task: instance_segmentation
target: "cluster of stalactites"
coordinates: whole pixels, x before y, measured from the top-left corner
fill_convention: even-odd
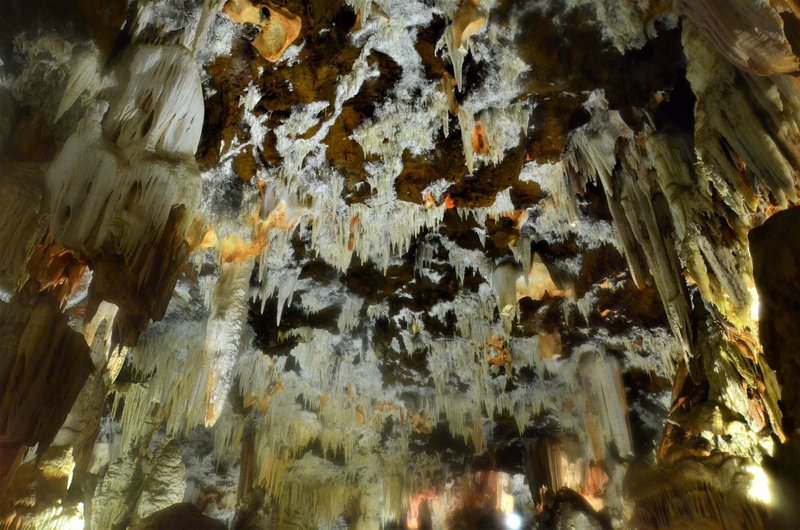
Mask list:
[[[0,282],[4,310],[9,297],[16,316],[0,320],[18,327],[4,357],[12,362],[0,375],[7,396],[18,396],[15,403],[0,402],[0,410],[11,412],[19,420],[2,422],[1,432],[28,446],[40,445],[36,461],[27,456],[10,479],[16,488],[26,479],[51,481],[53,499],[65,493],[74,472],[81,480],[86,473],[99,475],[98,502],[94,505],[95,527],[108,528],[120,523],[121,510],[133,511],[133,521],[183,498],[183,465],[178,442],[164,442],[151,461],[137,463],[131,447],[157,430],[153,420],[166,409],[183,410],[168,419],[170,433],[187,431],[197,409],[203,412],[205,387],[190,389],[197,378],[181,379],[183,365],[202,368],[202,363],[186,362],[187,351],[177,357],[162,354],[175,342],[145,345],[134,356],[134,368],[149,377],[157,370],[162,378],[134,384],[115,397],[114,414],[124,400],[123,422],[131,426],[108,452],[106,442],[96,442],[106,395],[121,369],[127,348],[112,348],[112,328],[117,343],[134,344],[149,322],[163,318],[177,279],[196,240],[194,222],[200,196],[200,174],[194,157],[202,130],[204,105],[199,72],[192,52],[180,45],[132,44],[118,56],[110,70],[102,69],[106,59],[92,42],[77,46],[47,33],[35,40],[54,60],[35,59],[21,66],[20,79],[54,71],[66,85],[58,108],[33,114],[66,131],[52,161],[40,155],[34,163],[3,162],[0,194],[12,208],[3,210],[4,236],[15,240],[0,260]],[[49,512],[43,501],[29,514],[2,514],[21,527],[69,527],[82,522],[81,508],[70,501]],[[4,153],[16,104],[4,88],[0,89],[0,152]],[[123,499],[119,493],[131,484],[115,480],[135,467],[136,482],[146,475],[137,499]],[[14,95],[30,107],[51,80],[47,78],[28,94],[21,88]],[[34,420],[21,437],[16,423],[25,418]],[[178,405],[169,399],[191,395]],[[164,386],[176,386],[179,390],[169,395]],[[102,475],[111,458],[111,472]],[[46,93],[48,102],[59,93]]]
[[[596,93],[586,104],[592,120],[570,134],[566,154],[569,182],[575,192],[582,193],[587,179],[600,178],[633,278],[640,284],[652,281],[658,289],[673,331],[682,341],[693,380],[709,383],[707,402],[689,407],[686,396],[676,394],[670,421],[686,432],[666,435],[661,458],[680,459],[691,431],[701,438],[721,429],[730,434],[730,441],[711,443],[717,452],[756,462],[771,451],[770,431],[783,441],[778,385],[755,336],[757,328],[748,232],[772,213],[797,202],[798,132],[800,125],[800,98],[794,81],[787,73],[798,71],[798,61],[785,37],[781,11],[796,17],[797,10],[782,2],[683,2],[682,42],[687,61],[687,77],[696,98],[693,136],[655,130],[655,121],[645,113],[641,129],[635,130]],[[763,527],[762,514],[748,502],[718,488],[714,476],[723,474],[712,461],[685,462],[708,475],[707,480],[681,475],[691,487],[680,494],[677,481],[647,499],[638,501],[638,524],[646,528],[668,528],[683,517],[720,522],[727,528]],[[722,507],[729,503],[735,507],[735,515]],[[675,391],[692,386],[680,382]]]
[[[191,247],[193,221],[200,194],[199,172],[193,156],[199,142],[204,110],[199,76],[190,51],[178,46],[133,45],[103,82],[111,86],[105,99],[90,100],[83,119],[57,155],[47,171],[46,188],[50,212],[50,230],[56,240],[79,253],[94,269],[93,294],[120,305],[118,341],[133,345],[150,319],[162,319],[181,266],[186,262]],[[100,75],[86,64],[99,59],[86,56],[86,52],[76,52],[75,63],[63,100],[64,111],[85,92],[98,89],[91,83]]]
[[[209,317],[199,325],[187,325],[160,342],[156,329],[133,352],[133,367],[147,382],[134,384],[115,400],[114,416],[122,403],[123,449],[133,445],[142,432],[152,433],[151,415],[166,420],[168,434],[181,434],[198,424],[217,425],[219,454],[230,454],[251,435],[256,482],[267,487],[285,514],[314,508],[324,521],[331,522],[354,497],[370,498],[363,489],[382,471],[391,470],[381,485],[393,501],[382,513],[396,513],[404,495],[402,463],[410,455],[407,445],[376,459],[375,426],[391,414],[412,425],[401,404],[382,405],[383,396],[338,380],[316,389],[294,377],[281,361],[263,354],[241,355],[251,274],[256,257],[262,258],[260,298],[278,295],[278,316],[300,286],[300,269],[274,271],[265,262],[290,255],[293,222],[273,228],[257,252],[225,262],[208,296]],[[589,104],[593,121],[572,135],[567,158],[574,175],[598,176],[604,185],[621,243],[637,283],[655,282],[673,328],[687,350],[693,346],[683,262],[705,297],[737,319],[750,300],[742,282],[748,266],[732,259],[742,248],[721,244],[706,217],[716,192],[743,221],[733,220],[733,226],[748,225],[758,203],[721,147],[720,134],[758,174],[781,203],[795,198],[781,149],[747,124],[739,128],[725,103],[707,103],[708,122],[698,123],[698,166],[694,170],[690,142],[648,131],[636,133],[596,93]],[[124,257],[136,289],[147,284],[163,248],[159,238],[172,229],[179,233],[173,243],[183,240],[200,191],[193,159],[202,120],[202,97],[191,57],[179,47],[138,46],[120,63],[108,111],[95,105],[77,132],[68,141],[48,175],[48,192],[53,198],[51,229],[57,238],[98,264],[111,254]],[[564,372],[575,380],[572,387],[562,381],[508,393],[504,388],[513,367],[534,366],[540,376],[551,366],[542,360],[544,337],[528,343],[509,341],[506,327],[521,295],[537,298],[560,291],[526,237],[513,249],[519,264],[498,264],[450,247],[452,262],[462,283],[468,268],[477,268],[490,283],[474,297],[463,297],[439,312],[455,312],[460,341],[433,342],[412,314],[404,319],[403,345],[408,352],[425,347],[436,395],[424,401],[414,428],[427,429],[425,418],[447,422],[453,434],[470,441],[479,453],[487,446],[483,412],[513,414],[521,433],[538,412],[564,408],[556,398],[566,387],[579,392],[578,411],[560,414],[561,423],[587,439],[592,459],[602,459],[609,445],[625,458],[632,450],[620,368],[615,360],[595,352],[584,356]],[[382,137],[396,125],[388,116],[353,134],[366,151],[383,156],[386,165],[370,182],[391,204],[342,205],[342,178],[327,174],[325,194],[310,197],[308,210],[288,207],[309,220],[311,246],[328,262],[345,271],[354,253],[387,268],[394,257],[406,251],[420,231],[437,229],[447,206],[398,205],[391,191],[398,168]],[[505,111],[457,109],[468,169],[479,156],[495,164],[503,155],[501,132],[525,130],[528,110],[517,103]],[[290,331],[303,344],[292,352],[309,380],[325,382],[341,351],[328,332]],[[444,38],[460,86],[461,68],[470,38],[483,26],[483,14],[476,2],[462,2]],[[299,174],[314,142],[302,137],[311,126],[280,137],[279,151],[287,155],[286,197],[301,196]],[[332,113],[312,140],[324,138],[346,100],[357,92],[367,75],[368,45],[349,76],[342,78]],[[79,57],[60,114],[99,77],[91,58]],[[795,127],[781,128],[794,94],[784,79],[777,79],[772,117],[788,145]],[[227,399],[237,379],[244,404],[250,408],[254,433],[244,432],[244,418],[233,414]],[[362,301],[349,299],[338,324],[342,336],[355,327]],[[345,467],[302,453],[313,440],[319,440],[326,454],[343,453]],[[507,192],[494,212],[459,211],[480,219],[509,210]],[[691,77],[695,92],[734,89]],[[466,397],[447,391],[454,381],[476,381]],[[738,102],[748,103],[767,80],[748,77],[751,92]],[[577,485],[577,481],[551,470],[549,485]],[[695,51],[688,32],[690,70],[708,50]],[[370,14],[371,2],[355,2],[362,24]],[[373,518],[378,499],[361,512]],[[408,142],[419,140],[420,133],[396,136]],[[355,467],[356,455],[368,463],[366,470]],[[552,201],[563,202],[563,189]],[[495,308],[505,320],[495,322]],[[172,216],[182,207],[180,221]]]
[[[601,92],[594,92],[585,106],[592,114],[592,120],[571,134],[566,152],[567,177],[570,181],[570,188],[576,193],[584,193],[587,180],[599,178],[603,186],[616,229],[634,280],[639,286],[654,281],[661,297],[673,332],[680,338],[685,350],[689,351],[692,343],[688,298],[675,245],[675,236],[669,228],[671,223],[667,203],[658,200],[662,193],[657,184],[655,163],[640,150],[633,131],[623,120],[618,112],[608,110],[607,102]]]

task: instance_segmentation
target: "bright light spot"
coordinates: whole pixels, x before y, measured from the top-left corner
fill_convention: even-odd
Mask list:
[[[749,465],[746,469],[753,477],[748,490],[748,495],[753,499],[767,505],[771,504],[772,496],[768,477],[761,467],[754,465]]]
[[[522,519],[515,511],[510,513],[506,514],[504,521],[506,527],[510,530],[517,530],[521,528],[522,524]]]
[[[63,527],[61,527],[65,530],[84,530],[85,526],[85,522],[83,516],[83,503],[78,503],[77,508],[77,513],[68,517]]]
[[[748,288],[752,300],[750,310],[750,317],[752,321],[758,322],[759,318],[759,312],[760,306],[759,299],[757,291],[755,287]]]

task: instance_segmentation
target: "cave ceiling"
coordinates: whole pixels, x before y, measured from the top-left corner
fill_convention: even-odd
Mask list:
[[[800,361],[798,169],[800,164],[800,6],[793,0],[1,0],[0,5],[0,529],[377,529],[382,528],[797,529],[800,498]]]

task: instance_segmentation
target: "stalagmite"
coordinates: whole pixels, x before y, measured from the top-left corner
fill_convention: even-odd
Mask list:
[[[159,510],[182,501],[184,496],[185,484],[184,478],[185,470],[181,457],[180,447],[177,442],[173,440],[162,446],[155,455],[151,464],[152,472],[148,474],[142,487],[142,491],[136,504],[134,520],[142,519]]]

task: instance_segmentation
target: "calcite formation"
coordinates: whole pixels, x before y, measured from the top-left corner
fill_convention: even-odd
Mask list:
[[[797,293],[798,171],[800,167],[800,9],[790,0],[532,0],[78,0],[8,0],[0,23],[0,529],[445,529],[476,528],[797,529],[800,492]]]

